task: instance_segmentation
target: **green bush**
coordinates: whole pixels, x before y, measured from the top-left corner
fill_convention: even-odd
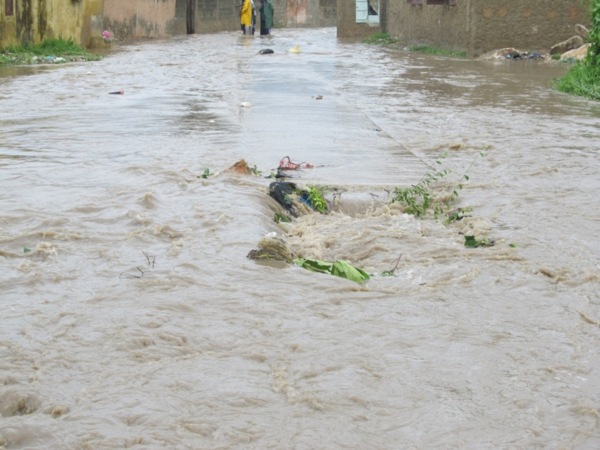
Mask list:
[[[600,100],[600,66],[594,66],[585,62],[578,62],[573,66],[565,76],[556,81],[555,86],[559,91],[596,100]]]
[[[591,45],[586,58],[586,64],[600,69],[600,0],[594,0],[592,7],[591,29],[588,36],[588,40]]]
[[[555,81],[555,88],[563,92],[596,100],[600,100],[600,0],[593,0],[591,8],[592,19],[591,20],[591,28],[588,37],[588,41],[590,44],[586,58],[582,61],[575,64],[568,72],[565,76]]]

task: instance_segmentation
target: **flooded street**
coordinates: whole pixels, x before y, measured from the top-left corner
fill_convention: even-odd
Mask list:
[[[579,449],[600,449],[600,104],[551,91],[551,80],[565,73],[564,65],[523,61],[499,62],[450,59],[337,41],[334,28],[312,30],[276,29],[273,37],[241,36],[237,33],[192,36],[120,47],[101,61],[73,65],[0,70],[0,448],[13,449]],[[439,161],[452,172],[443,181],[452,188],[468,173],[457,206],[473,209],[467,218],[450,224],[403,214],[399,204],[390,202],[394,187],[416,184]],[[269,176],[284,156],[317,166],[297,173],[295,183],[328,186],[327,199],[340,201],[342,211],[301,216],[289,225],[272,220],[279,206],[268,194]],[[308,258],[348,261],[373,275],[365,285],[291,266],[275,267],[245,257],[269,232],[282,236],[294,252]],[[242,158],[262,172],[259,176],[242,176],[225,170]],[[493,247],[465,248],[465,234],[494,239]],[[275,50],[273,55],[256,54],[265,47]],[[287,51],[299,44],[301,53]]]

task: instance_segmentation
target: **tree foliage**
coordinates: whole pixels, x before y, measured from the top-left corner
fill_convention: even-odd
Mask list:
[[[586,64],[600,69],[600,0],[593,0],[592,7],[591,28],[588,36],[588,40],[591,45],[590,46],[586,60]]]
[[[586,58],[581,62],[575,64],[566,75],[555,82],[555,87],[560,91],[600,101],[600,0],[592,0],[591,7],[591,27],[588,36],[588,41],[590,44]]]

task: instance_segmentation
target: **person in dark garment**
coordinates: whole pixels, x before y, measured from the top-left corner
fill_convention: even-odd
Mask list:
[[[261,5],[259,9],[260,13],[261,22],[260,35],[269,35],[273,25],[274,7],[271,0],[262,0]]]

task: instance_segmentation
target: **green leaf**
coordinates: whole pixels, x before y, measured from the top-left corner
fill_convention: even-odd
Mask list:
[[[479,247],[480,243],[479,242],[475,237],[476,236],[465,236],[465,239],[464,246],[470,248],[474,248]]]
[[[294,263],[298,266],[306,269],[312,271],[322,273],[331,273],[332,265],[334,264],[327,262],[323,261],[314,259],[307,259],[299,258],[294,260]]]
[[[274,217],[274,221],[277,223],[283,222],[285,223],[289,223],[292,221],[290,217],[287,215],[279,212],[275,212]]]
[[[370,279],[369,275],[361,269],[357,268],[353,266],[347,262],[342,260],[338,260],[333,263],[331,272],[333,276],[334,275],[351,280],[356,282],[360,282],[365,281]]]
[[[294,260],[294,263],[300,267],[319,273],[326,273],[351,280],[351,281],[360,282],[369,280],[369,275],[361,269],[355,267],[343,260],[338,260],[332,263],[320,260],[299,258]]]

